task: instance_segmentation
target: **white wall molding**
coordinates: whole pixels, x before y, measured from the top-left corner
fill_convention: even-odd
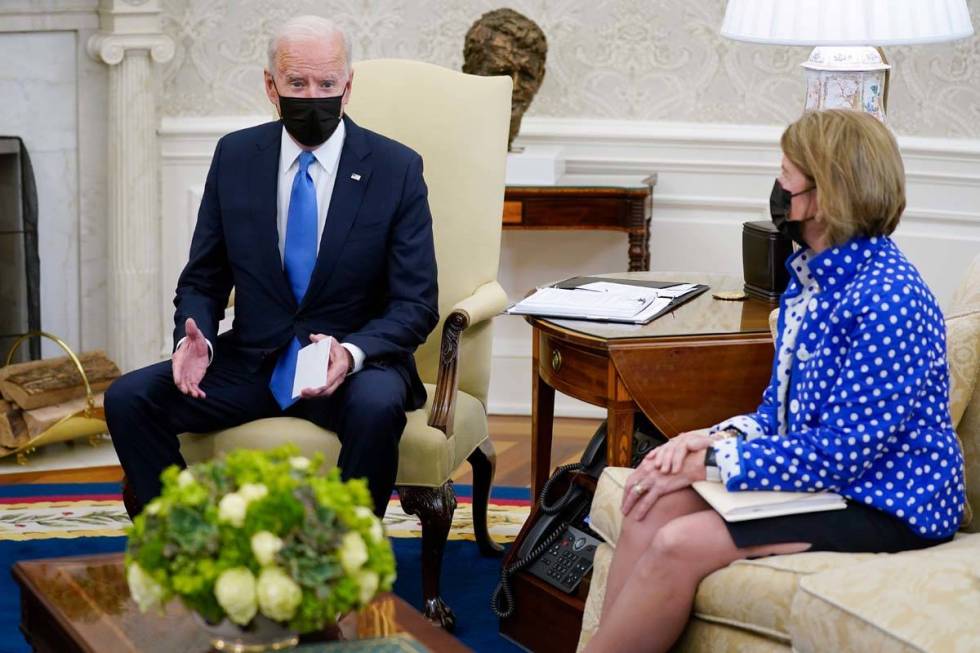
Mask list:
[[[76,31],[97,28],[99,23],[97,13],[99,0],[48,0],[41,2],[34,0],[5,0],[0,6],[0,32]]]
[[[778,170],[780,128],[768,126],[538,118],[526,117],[516,144],[526,147],[559,146],[565,154],[567,183],[636,184],[653,171],[660,175],[653,201],[651,256],[654,269],[741,274],[741,223],[767,217],[769,189]],[[906,164],[909,208],[895,237],[943,302],[947,300],[970,258],[980,249],[980,140],[898,137]],[[162,290],[171,294],[186,253],[197,209],[187,192],[203,183],[216,141],[224,133],[268,121],[268,115],[196,118],[168,117],[161,120],[160,133],[163,170],[164,240]],[[509,295],[516,298],[533,285],[575,274],[626,269],[626,240],[619,234],[573,232],[504,232],[500,278]],[[489,401],[491,413],[528,414],[530,405],[530,335],[526,323],[516,318],[498,318],[495,328],[493,373]],[[590,417],[602,415],[601,409],[560,397],[555,412],[563,416]],[[162,328],[167,335],[172,327],[169,316]]]

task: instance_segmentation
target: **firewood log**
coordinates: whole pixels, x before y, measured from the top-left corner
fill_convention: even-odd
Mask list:
[[[87,406],[86,398],[81,398],[23,412],[23,418],[26,423],[28,433],[31,438],[36,437],[66,417],[84,410]],[[104,394],[101,393],[93,396],[95,406],[99,407],[103,406]]]
[[[84,384],[72,361],[66,357],[10,365],[0,369],[0,392],[3,398],[16,404],[25,411],[61,403],[85,396]],[[94,394],[105,390],[115,378],[121,376],[118,368],[101,350],[81,354],[79,358]]]
[[[20,408],[11,402],[0,400],[0,446],[8,448],[16,448],[27,442],[30,438],[25,421]]]

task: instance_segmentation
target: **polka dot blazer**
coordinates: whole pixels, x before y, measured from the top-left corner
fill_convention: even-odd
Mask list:
[[[963,458],[949,416],[949,395],[944,320],[936,301],[917,271],[889,238],[859,238],[815,255],[810,249],[795,253],[787,262],[792,278],[782,298],[772,376],[757,412],[732,418],[711,428],[713,432],[730,428],[741,435],[714,444],[721,478],[730,490],[833,491],[898,517],[924,538],[945,538],[957,530],[964,504]]]

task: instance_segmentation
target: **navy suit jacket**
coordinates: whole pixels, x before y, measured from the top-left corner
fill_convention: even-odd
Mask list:
[[[431,221],[420,155],[401,144],[360,127],[345,116],[346,136],[316,261],[307,292],[297,305],[283,268],[278,246],[277,193],[282,126],[278,121],[230,133],[219,140],[209,171],[187,262],[177,284],[174,343],[184,336],[185,319],[192,317],[215,348],[215,356],[224,363],[257,372],[271,356],[276,356],[294,335],[305,345],[311,333],[323,333],[362,348],[366,365],[394,367],[411,387],[407,410],[421,407],[426,393],[416,370],[412,354],[438,323],[437,276]],[[235,315],[232,330],[216,336],[233,285],[235,289]]]

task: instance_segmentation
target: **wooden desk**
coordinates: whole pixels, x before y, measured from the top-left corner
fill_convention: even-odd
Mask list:
[[[652,191],[658,178],[655,173],[643,181],[644,185],[630,187],[543,186],[508,186],[505,192],[503,228],[507,230],[609,230],[622,231],[628,234],[629,271],[649,271],[649,229],[652,206]]]
[[[533,329],[532,442],[531,446],[532,496],[536,499],[550,473],[555,390],[608,410],[608,464],[627,467],[630,460],[635,411],[640,410],[669,438],[688,430],[709,426],[731,416],[754,410],[768,381],[773,357],[773,346],[767,319],[773,306],[755,299],[739,302],[715,300],[712,291],[742,289],[740,277],[683,273],[636,272],[600,275],[666,281],[674,280],[708,284],[712,288],[693,300],[643,326],[537,318],[527,318]]]
[[[204,653],[211,650],[209,639],[190,612],[177,600],[170,602],[163,614],[153,611],[141,613],[130,595],[125,575],[122,553],[93,555],[17,562],[11,572],[21,591],[21,616],[20,629],[31,648],[38,653],[90,653],[94,651],[139,651],[143,653]],[[330,633],[310,640],[353,640],[407,634],[432,651],[465,652],[471,650],[456,639],[424,618],[417,610],[395,595],[384,592],[359,613],[347,615]]]

